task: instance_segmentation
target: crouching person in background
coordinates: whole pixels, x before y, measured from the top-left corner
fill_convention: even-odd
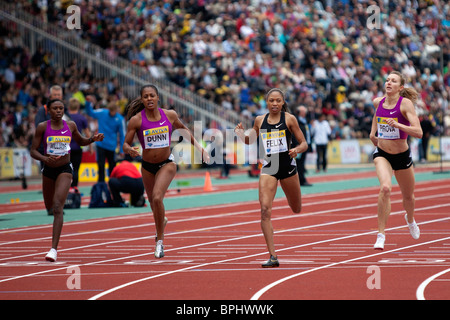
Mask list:
[[[125,207],[127,206],[121,196],[121,192],[130,194],[130,205],[137,207],[141,207],[145,205],[144,191],[144,187],[141,173],[136,167],[135,165],[127,161],[123,161],[114,167],[113,171],[110,174],[110,178],[108,183],[112,198],[114,207]]]

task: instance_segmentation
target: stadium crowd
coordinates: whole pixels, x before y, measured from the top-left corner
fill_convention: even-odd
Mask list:
[[[301,105],[307,106],[309,120],[317,119],[323,112],[332,126],[332,139],[368,138],[374,109],[372,98],[382,95],[385,76],[392,70],[398,70],[407,76],[409,85],[421,93],[417,108],[420,118],[431,123],[431,134],[439,134],[439,128],[447,128],[446,135],[450,135],[450,4],[442,1],[426,0],[371,1],[367,0],[237,0],[93,0],[55,1],[15,0],[16,5],[46,21],[66,27],[67,7],[73,3],[81,8],[81,30],[73,30],[79,38],[87,40],[105,49],[112,64],[117,57],[123,57],[147,69],[154,78],[164,77],[222,106],[250,118],[265,112],[264,94],[268,88],[277,87],[284,91],[292,113]],[[106,107],[109,101],[116,100],[122,113],[128,100],[135,97],[126,97],[114,79],[95,79],[91,70],[79,68],[76,61],[63,68],[55,65],[52,60],[52,53],[37,49],[35,53],[23,45],[19,33],[4,21],[0,21],[0,99],[1,107],[0,146],[29,146],[34,132],[34,116],[38,108],[45,103],[50,85],[58,84],[63,87],[66,100],[74,96],[83,102],[85,96],[92,94],[97,96],[96,108]],[[96,123],[90,118],[91,131],[95,133]]]

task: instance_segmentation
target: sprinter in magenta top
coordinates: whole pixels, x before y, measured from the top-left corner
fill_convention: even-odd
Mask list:
[[[140,129],[137,133],[140,142],[143,149],[150,149],[170,147],[172,129],[172,125],[166,115],[165,112],[158,108],[161,118],[160,120],[156,121],[149,121],[146,115],[145,109],[141,111],[142,120]]]
[[[404,117],[400,109],[401,103],[404,98],[400,96],[396,104],[393,109],[388,109],[383,107],[386,97],[383,98],[380,102],[376,112],[377,127],[378,133],[378,138],[385,139],[407,139],[408,135],[405,131],[401,130],[398,128],[392,127],[387,124],[386,120],[390,118],[395,120],[397,122],[410,127],[410,122]]]
[[[383,251],[386,239],[385,229],[391,212],[392,177],[394,174],[398,183],[402,196],[403,207],[406,212],[404,218],[413,239],[418,239],[420,235],[420,230],[414,219],[415,204],[414,193],[415,182],[413,160],[410,148],[407,141],[408,135],[417,139],[422,138],[423,133],[414,107],[419,95],[415,88],[405,86],[405,79],[399,71],[391,71],[387,77],[384,86],[386,95],[374,99],[373,103],[376,111],[372,121],[371,131],[369,137],[376,148],[373,154],[373,160],[380,185],[377,203],[378,225],[377,239],[374,245],[374,249]]]
[[[63,128],[58,130],[52,129],[51,124],[51,120],[48,120],[46,128],[43,139],[44,143],[44,154],[59,156],[63,156],[70,153],[70,145],[72,138],[72,133],[68,126],[66,121],[62,120],[63,124]]]
[[[52,247],[44,259],[54,263],[57,259],[57,249],[63,225],[63,210],[72,180],[73,174],[73,169],[70,159],[70,143],[72,139],[81,146],[88,145],[95,141],[101,141],[104,137],[103,133],[98,133],[89,138],[81,136],[74,121],[66,121],[62,119],[64,114],[64,102],[59,99],[52,99],[47,105],[47,111],[51,118],[50,120],[41,122],[37,126],[30,150],[30,155],[35,159],[41,162],[42,166],[42,187],[44,202],[48,215],[53,215]],[[44,146],[44,154],[41,154],[38,149],[42,142]]]
[[[142,149],[142,163],[141,169],[144,186],[149,200],[155,222],[156,232],[156,245],[154,255],[158,259],[164,257],[164,232],[167,221],[165,214],[165,209],[163,200],[167,190],[177,171],[175,160],[170,148],[171,136],[172,131],[177,129],[182,130],[189,136],[190,142],[199,151],[200,151],[205,162],[209,162],[209,155],[195,139],[188,129],[180,120],[175,110],[170,110],[159,108],[160,95],[156,86],[149,84],[140,88],[140,96],[129,103],[126,108],[128,122],[123,151],[134,158],[140,156],[139,147],[133,147],[133,141],[136,134],[138,136]]]

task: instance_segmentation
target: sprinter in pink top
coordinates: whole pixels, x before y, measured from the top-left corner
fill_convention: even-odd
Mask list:
[[[64,114],[64,104],[62,100],[54,99],[47,104],[47,109],[51,119],[38,124],[32,143],[30,151],[30,155],[35,159],[43,162],[42,175],[42,186],[44,201],[48,214],[54,216],[52,243],[52,247],[45,258],[49,261],[55,262],[57,258],[57,248],[59,241],[63,224],[63,208],[72,182],[73,170],[70,160],[70,143],[72,139],[81,146],[87,145],[95,141],[99,141],[103,140],[103,133],[96,134],[89,138],[82,137],[73,121],[66,122],[62,118]],[[44,155],[37,150],[43,141],[44,149]]]
[[[64,120],[62,120],[63,124],[63,128],[55,130],[51,126],[51,120],[48,120],[46,129],[44,133],[43,141],[44,147],[44,154],[49,155],[59,156],[63,156],[69,153],[71,149],[70,145],[72,138],[72,133],[68,126],[67,122]]]
[[[127,118],[129,121],[123,147],[123,151],[133,157],[140,157],[139,147],[132,147],[134,136],[138,136],[142,149],[142,176],[147,195],[149,200],[155,221],[156,231],[156,246],[154,254],[156,258],[160,258],[164,257],[164,248],[163,244],[164,236],[164,231],[167,221],[163,199],[168,188],[176,173],[176,165],[170,148],[172,129],[181,129],[190,136],[190,141],[201,154],[205,162],[209,162],[209,155],[200,145],[195,139],[188,129],[179,119],[177,113],[173,110],[169,110],[158,108],[159,96],[158,89],[153,85],[146,85],[140,89],[140,97],[132,101],[127,107]]]
[[[376,111],[376,118],[377,124],[378,138],[391,140],[398,139],[407,139],[408,135],[406,132],[388,124],[387,123],[387,119],[392,119],[396,122],[402,124],[406,126],[410,126],[409,122],[402,113],[400,109],[401,103],[404,98],[400,96],[395,104],[394,108],[390,109],[385,108],[383,105],[387,97],[382,98]]]
[[[163,110],[158,108],[160,117],[160,120],[155,121],[151,121],[147,118],[145,108],[141,112],[141,116],[142,120],[140,129],[137,133],[142,149],[153,149],[170,147],[171,138],[172,130],[172,125]]]
[[[416,114],[414,104],[418,97],[418,93],[412,88],[404,88],[405,80],[400,72],[394,71],[388,75],[385,84],[386,95],[373,100],[376,112],[373,118],[370,138],[376,148],[373,157],[378,178],[380,182],[380,189],[378,199],[378,234],[374,249],[383,250],[385,241],[385,229],[391,208],[390,198],[392,187],[392,177],[394,173],[403,197],[403,205],[406,212],[405,219],[413,239],[419,239],[420,231],[414,219],[415,202],[414,197],[414,191],[415,179],[411,152],[406,139],[408,135],[417,138],[422,138],[422,131],[419,120]]]

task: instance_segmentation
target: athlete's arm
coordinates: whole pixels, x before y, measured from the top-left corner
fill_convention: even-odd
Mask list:
[[[140,153],[138,152],[139,148],[133,148],[132,146],[134,137],[137,131],[141,124],[141,118],[139,118],[139,114],[137,114],[131,118],[128,124],[126,133],[122,149],[123,149],[123,152],[128,154],[132,157],[135,157],[140,156]]]
[[[262,121],[264,117],[265,116],[257,116],[255,120],[253,128],[247,134],[241,122],[235,127],[234,131],[236,134],[240,139],[242,141],[247,145],[252,144],[257,140],[259,134],[259,130],[261,126]]]
[[[296,147],[289,150],[289,154],[292,158],[296,157],[298,153],[302,153],[306,151],[308,149],[308,145],[302,131],[301,130],[298,124],[297,119],[293,115],[286,113],[285,112],[286,118],[286,123],[290,132],[292,133],[298,142],[299,143]]]
[[[423,133],[422,129],[420,125],[420,121],[415,111],[414,105],[413,105],[412,101],[406,98],[403,98],[401,104],[400,109],[403,115],[409,122],[411,126],[406,126],[402,124],[395,122],[392,126],[396,127],[410,135],[416,138],[422,138]]]

